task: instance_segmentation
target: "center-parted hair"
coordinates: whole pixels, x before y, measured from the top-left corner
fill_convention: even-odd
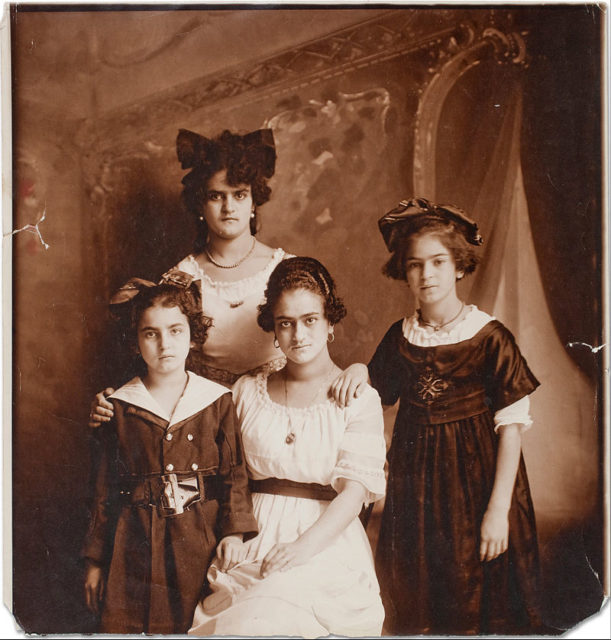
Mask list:
[[[265,302],[259,308],[258,323],[264,331],[270,332],[274,330],[274,309],[282,294],[290,290],[304,289],[320,295],[324,302],[323,306],[326,319],[334,326],[346,316],[346,310],[344,304],[337,294],[335,284],[328,271],[318,260],[308,257],[293,257],[281,261],[270,275],[265,293]]]

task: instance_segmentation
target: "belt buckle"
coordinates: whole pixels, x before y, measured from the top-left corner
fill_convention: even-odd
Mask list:
[[[193,476],[179,479],[175,473],[160,475],[161,487],[160,496],[158,502],[158,512],[160,516],[165,517],[180,515],[194,503],[200,500],[200,493],[197,476]]]

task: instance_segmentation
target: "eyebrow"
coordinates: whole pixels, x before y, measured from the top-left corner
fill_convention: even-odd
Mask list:
[[[147,326],[140,328],[139,331],[154,330],[158,330],[159,328],[160,327],[150,326]],[[172,328],[180,327],[184,326],[184,323],[179,322],[171,325],[167,328],[173,329]]]
[[[250,191],[251,189],[250,185],[243,185],[245,186],[235,187],[231,187],[227,189],[209,189],[208,188],[207,193],[222,193],[233,192],[246,191]]]
[[[301,315],[296,318],[291,316],[277,316],[273,319],[277,320],[275,321],[286,320],[300,319],[304,318],[321,315],[321,312],[315,311]]]
[[[416,260],[429,259],[439,257],[443,257],[448,256],[451,254],[448,252],[444,252],[442,253],[434,254],[430,256],[421,257],[409,256],[409,255],[405,258],[408,260]]]

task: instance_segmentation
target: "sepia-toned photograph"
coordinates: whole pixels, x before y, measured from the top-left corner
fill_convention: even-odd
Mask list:
[[[608,248],[606,154],[607,6],[593,3],[111,4],[14,3],[6,3],[2,26],[3,274],[3,598],[19,633],[276,637],[563,636],[609,606]]]

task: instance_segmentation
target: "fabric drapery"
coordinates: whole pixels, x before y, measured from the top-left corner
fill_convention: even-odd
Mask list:
[[[481,264],[474,274],[458,283],[460,296],[501,320],[512,332],[541,384],[532,398],[531,411],[536,428],[524,436],[524,450],[539,527],[554,529],[556,524],[585,519],[595,509],[599,477],[595,388],[590,381],[579,369],[568,353],[569,346],[561,343],[546,301],[544,286],[539,269],[521,168],[522,89],[517,80],[510,90],[504,92],[503,117],[493,144],[486,148],[489,139],[478,143],[478,137],[471,138],[463,163],[472,170],[458,179],[449,170],[437,173],[436,194],[425,194],[436,201],[451,202],[465,209],[477,223],[484,239]],[[491,131],[490,123],[480,122],[480,130]],[[556,218],[551,211],[546,214],[553,225]],[[442,152],[443,142],[438,140],[438,154]],[[499,115],[490,112],[489,121]]]

